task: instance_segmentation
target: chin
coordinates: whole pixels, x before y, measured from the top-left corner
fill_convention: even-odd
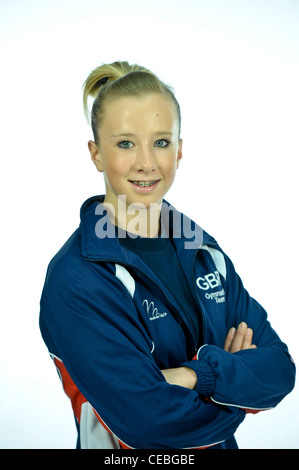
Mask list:
[[[137,200],[127,201],[127,206],[129,206],[133,209],[140,210],[146,208],[144,209],[149,209],[154,206],[158,206],[161,204],[162,200],[163,199],[145,198],[143,199],[141,198]]]

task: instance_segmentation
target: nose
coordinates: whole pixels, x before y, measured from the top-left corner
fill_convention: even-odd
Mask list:
[[[135,171],[148,173],[157,169],[156,163],[155,160],[154,152],[151,148],[143,147],[138,150],[138,151],[136,155],[135,162],[134,161],[135,165]]]

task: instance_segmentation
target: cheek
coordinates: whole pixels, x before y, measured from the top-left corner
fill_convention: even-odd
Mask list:
[[[177,167],[177,163],[176,159],[172,157],[169,160],[164,166],[164,173],[168,178],[169,179],[174,179],[176,173]]]
[[[115,177],[124,175],[126,173],[128,165],[125,158],[120,158],[118,154],[116,153],[111,152],[107,158],[106,154],[103,159],[103,168],[104,172],[108,177],[108,175],[111,177],[115,176]]]
[[[116,157],[118,156],[109,155],[109,159],[104,159],[103,163],[103,167],[104,177],[110,188],[117,192],[122,190],[123,179],[127,176],[128,172],[128,165],[125,159]]]

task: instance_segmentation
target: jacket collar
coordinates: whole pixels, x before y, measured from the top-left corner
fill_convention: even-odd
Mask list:
[[[89,198],[85,201],[80,210],[81,248],[81,252],[83,257],[90,260],[123,262],[126,263],[130,262],[130,253],[124,248],[120,244],[117,237],[117,229],[111,222],[103,205],[104,198],[103,194]],[[188,247],[185,251],[188,256],[203,245],[215,245],[216,241],[192,220],[188,217],[178,211],[166,201],[163,201],[161,213],[161,237],[171,236],[179,251]]]

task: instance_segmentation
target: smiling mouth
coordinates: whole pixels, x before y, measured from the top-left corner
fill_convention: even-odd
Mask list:
[[[138,186],[143,187],[149,187],[153,185],[159,181],[160,180],[144,181],[134,181],[130,180],[130,182]]]

